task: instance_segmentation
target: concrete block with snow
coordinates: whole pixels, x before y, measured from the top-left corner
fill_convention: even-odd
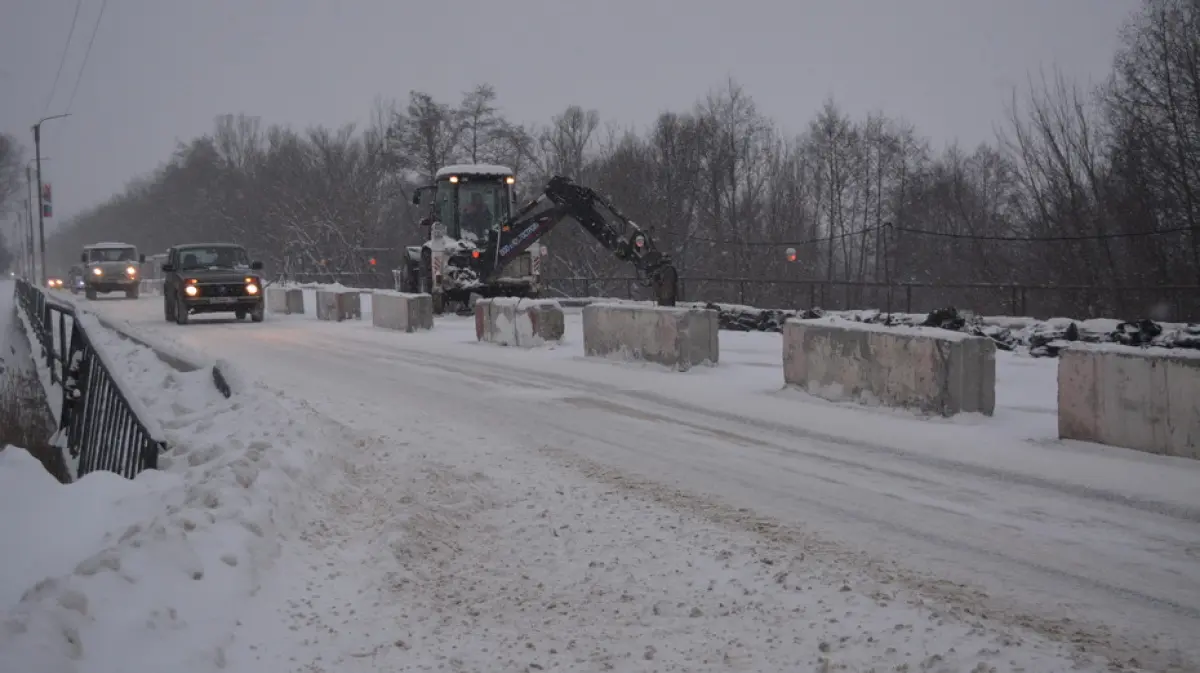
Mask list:
[[[372,324],[377,327],[405,332],[413,332],[417,330],[428,330],[433,328],[432,296],[426,293],[404,293],[392,291],[377,290],[372,293]]]
[[[267,311],[276,314],[304,314],[304,308],[303,291],[298,288],[268,287],[266,293]]]
[[[658,363],[683,371],[700,364],[716,365],[719,360],[718,312],[710,309],[605,303],[585,306],[582,310],[585,355]]]
[[[561,307],[557,301],[501,297],[477,300],[474,307],[477,340],[505,346],[534,347],[561,340],[565,332],[565,317]]]
[[[912,408],[928,413],[950,416],[966,411],[992,415],[995,407],[996,347],[990,339],[937,328],[891,326],[861,323],[827,317],[809,320],[789,319],[783,329],[783,371],[786,384],[798,386],[819,397],[839,401],[846,399],[892,407]]]
[[[1152,453],[1200,459],[1200,352],[1176,349],[1131,347],[1112,344],[1093,344],[1075,343],[1060,352],[1058,364],[1058,421],[1060,438],[1094,442]]]
[[[315,292],[316,316],[318,320],[335,321],[340,321],[352,319],[361,319],[361,299],[360,292],[356,290],[331,290],[319,289]]]

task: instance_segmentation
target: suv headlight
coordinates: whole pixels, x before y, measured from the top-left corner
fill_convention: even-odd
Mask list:
[[[101,276],[103,275],[103,271],[100,267],[96,267],[92,269],[92,274],[96,276]]]

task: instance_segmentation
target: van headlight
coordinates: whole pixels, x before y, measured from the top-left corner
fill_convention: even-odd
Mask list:
[[[133,276],[137,274],[137,268],[133,266],[129,266],[125,269],[126,275]]]
[[[101,276],[103,275],[103,271],[100,267],[96,267],[92,269],[92,271],[93,275],[97,276]]]

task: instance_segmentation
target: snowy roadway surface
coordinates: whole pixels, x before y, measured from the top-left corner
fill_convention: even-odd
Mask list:
[[[996,416],[927,421],[905,413],[823,402],[781,387],[780,335],[722,332],[721,366],[682,372],[582,358],[580,316],[569,313],[565,344],[526,352],[475,343],[472,320],[445,316],[429,334],[393,333],[364,322],[322,323],[309,316],[269,316],[263,325],[200,317],[185,327],[164,322],[161,298],[77,302],[155,339],[222,359],[345,426],[345,443],[330,447],[292,530],[281,526],[282,547],[220,662],[227,671],[669,671],[926,670],[931,671],[1200,670],[1200,462],[1055,440],[1056,362],[1000,354]]]

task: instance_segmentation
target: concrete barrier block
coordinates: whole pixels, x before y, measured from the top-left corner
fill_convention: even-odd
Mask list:
[[[928,413],[950,416],[966,411],[993,415],[995,406],[995,344],[989,339],[936,328],[888,326],[860,323],[833,318],[811,320],[788,319],[783,328],[783,370],[785,383],[801,387],[815,396],[838,401],[847,399],[893,407],[912,408]]]
[[[372,293],[372,324],[377,327],[407,332],[433,329],[432,297],[428,294],[405,293],[389,291],[377,290]]]
[[[599,303],[583,307],[584,350],[586,355],[657,363],[683,371],[700,364],[716,365],[719,360],[718,312],[711,309]]]
[[[477,300],[474,308],[477,340],[504,346],[534,347],[561,340],[565,333],[565,317],[561,307],[556,301],[500,297]]]
[[[267,287],[266,292],[266,311],[277,314],[304,314],[304,308],[303,291],[295,288],[287,288]]]
[[[318,289],[315,294],[316,316],[318,320],[339,321],[354,319],[361,319],[361,298],[358,290],[328,290]]]
[[[1111,344],[1074,344],[1058,353],[1058,417],[1060,438],[1087,441],[1152,453],[1200,459],[1200,352],[1173,349],[1129,347]]]

